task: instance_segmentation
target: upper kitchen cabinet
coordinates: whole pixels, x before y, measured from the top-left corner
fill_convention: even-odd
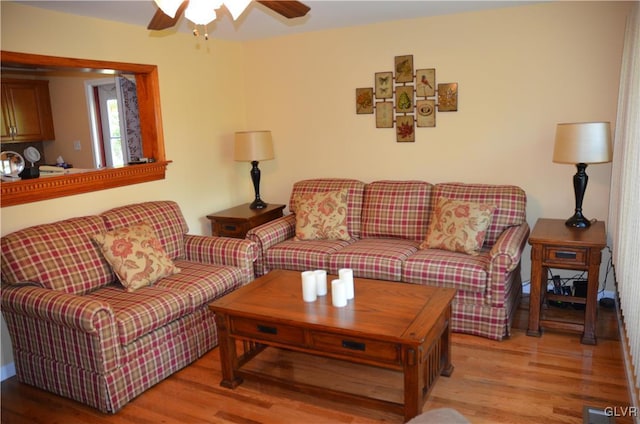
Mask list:
[[[1,81],[2,116],[1,137],[1,142],[21,142],[44,141],[55,139],[49,92],[48,81],[38,80],[3,79]]]

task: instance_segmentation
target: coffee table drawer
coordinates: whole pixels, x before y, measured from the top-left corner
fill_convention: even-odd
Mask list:
[[[304,343],[304,330],[299,328],[283,325],[264,322],[257,320],[242,318],[232,318],[231,323],[230,330],[232,334],[247,336],[252,338],[285,343],[290,343],[300,345]]]
[[[314,348],[320,351],[329,351],[367,358],[375,359],[381,361],[396,363],[400,361],[400,346],[397,344],[343,336],[333,334],[312,332],[311,337],[311,341]]]

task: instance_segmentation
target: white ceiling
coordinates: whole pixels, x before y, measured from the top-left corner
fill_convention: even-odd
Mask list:
[[[312,8],[306,17],[294,19],[286,19],[257,3],[252,3],[238,20],[234,22],[225,8],[220,9],[218,19],[208,26],[209,38],[233,40],[249,40],[325,29],[368,24],[387,21],[474,11],[534,3],[535,1],[508,0],[490,1],[479,0],[469,1],[450,0],[446,1],[424,0],[402,1],[386,1],[354,0],[350,1],[328,0],[302,1]],[[156,10],[156,6],[153,0],[87,0],[65,1],[51,0],[45,1],[23,0],[14,0],[18,3],[61,12],[122,22],[146,27]],[[176,29],[161,31],[170,35],[171,31],[191,32],[194,26],[183,17],[179,21]]]

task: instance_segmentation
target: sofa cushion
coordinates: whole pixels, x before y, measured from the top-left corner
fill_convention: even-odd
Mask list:
[[[296,241],[291,239],[280,243],[268,249],[265,254],[266,268],[270,270],[277,269],[284,269],[301,271],[319,269],[329,270],[329,255],[349,245],[351,241],[334,240]]]
[[[109,265],[91,239],[94,234],[103,232],[107,229],[99,216],[85,216],[26,228],[4,236],[1,240],[2,259],[1,263],[2,281],[11,284],[29,281],[35,282],[46,288],[63,291],[72,294],[83,294],[115,281],[115,275]]]
[[[418,251],[403,262],[402,281],[412,283],[417,283],[468,291],[485,293],[487,285],[489,258],[488,250],[484,249],[476,256],[436,249],[424,249]]]
[[[362,237],[395,237],[418,241],[423,241],[429,221],[431,209],[431,195],[432,185],[428,183],[419,181],[378,181],[365,185],[364,196],[362,211]]]
[[[482,248],[485,239],[486,231],[491,221],[492,215],[496,205],[484,203],[479,203],[443,198],[439,198],[436,203],[430,223],[427,231],[425,240],[421,243],[420,248],[434,248],[476,255],[478,250]]]
[[[336,275],[339,268],[353,268],[354,277],[380,279],[391,281],[401,281],[403,261],[418,250],[418,242],[410,240],[388,238],[384,239],[378,238],[366,238],[358,241],[332,254],[329,259],[329,272]]]
[[[338,190],[336,191],[315,193],[295,194],[296,212],[296,221],[295,240],[317,240],[321,239],[332,240],[348,240],[351,238],[346,224],[347,210],[347,189]]]
[[[174,264],[181,269],[180,273],[168,276],[159,280],[156,284],[157,287],[186,293],[189,296],[191,308],[195,310],[199,307],[221,297],[242,285],[243,277],[242,269],[237,267],[225,266],[195,262],[184,260],[176,260]]]
[[[109,304],[114,312],[118,334],[119,343],[124,346],[153,331],[165,325],[190,313],[193,309],[187,292],[154,286],[143,287],[133,292],[123,291],[120,285],[113,284],[102,288],[85,296]]]
[[[354,238],[359,238],[361,234],[361,218],[364,188],[365,184],[360,181],[351,179],[325,178],[323,179],[313,179],[298,181],[293,186],[290,201],[289,208],[292,213],[296,213],[297,209],[296,198],[297,194],[325,192],[345,189],[348,191],[347,200],[347,226],[349,234]]]
[[[146,222],[150,224],[161,243],[167,254],[172,260],[178,258],[183,258],[185,254],[184,249],[184,236],[188,231],[188,227],[179,207],[177,203],[172,201],[153,201],[123,206],[112,209],[99,215],[104,219],[107,230],[112,230],[125,227],[142,222]]]
[[[516,186],[503,185],[470,184],[458,183],[444,183],[435,185],[433,196],[435,202],[440,198],[445,198],[470,201],[480,203],[490,203],[497,206],[493,214],[491,223],[487,231],[485,239],[485,246],[491,247],[495,243],[502,232],[509,227],[522,224],[526,219],[526,194],[522,189]]]
[[[118,278],[127,291],[131,292],[143,286],[151,285],[160,278],[178,273],[180,271],[166,254],[150,225],[146,223],[142,223],[94,235],[93,239],[99,246],[103,255],[112,267]]]

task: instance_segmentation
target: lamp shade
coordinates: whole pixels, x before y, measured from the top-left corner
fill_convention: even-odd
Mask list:
[[[582,163],[586,164],[593,163],[603,163],[612,161],[612,154],[610,122],[586,122],[584,123],[561,123],[557,125],[553,157],[553,162],[575,164]]]
[[[259,161],[273,159],[274,155],[272,139],[270,131],[248,131],[244,132],[236,132],[235,135],[234,160],[239,161]]]

